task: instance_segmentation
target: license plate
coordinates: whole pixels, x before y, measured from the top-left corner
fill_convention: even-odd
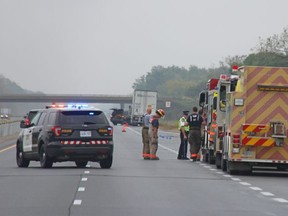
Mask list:
[[[80,131],[80,137],[91,137],[91,131]]]

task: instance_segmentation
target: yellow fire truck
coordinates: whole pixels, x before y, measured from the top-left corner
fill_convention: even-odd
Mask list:
[[[212,104],[212,108],[205,108],[207,99],[204,93],[200,93],[200,99],[199,104],[209,113],[214,112],[216,117],[215,125],[212,127],[213,121],[211,121],[210,127],[207,119],[206,141],[210,139],[209,143],[214,145],[213,156],[215,156],[217,168],[221,168],[231,174],[241,171],[251,172],[254,166],[275,167],[280,170],[284,170],[288,168],[288,140],[287,136],[288,120],[288,68],[271,67],[244,66],[239,68],[233,67],[234,81],[223,87],[218,83],[217,93],[217,97]],[[212,133],[212,140],[211,133],[213,127],[215,128],[215,133]],[[218,123],[223,120],[222,126]]]

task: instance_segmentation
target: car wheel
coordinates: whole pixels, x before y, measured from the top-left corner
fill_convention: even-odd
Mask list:
[[[100,167],[103,168],[107,169],[111,168],[113,160],[113,156],[109,156],[108,158],[101,160],[100,160],[99,164],[100,162]]]
[[[88,161],[75,161],[75,163],[78,168],[82,168],[86,167],[86,166],[88,163]]]
[[[42,145],[40,149],[40,164],[42,168],[51,168],[53,164],[53,162],[51,158],[50,158],[46,155],[46,151],[44,145]]]
[[[18,167],[28,167],[30,163],[30,160],[24,158],[23,152],[20,147],[21,146],[17,145],[16,152],[16,159]]]

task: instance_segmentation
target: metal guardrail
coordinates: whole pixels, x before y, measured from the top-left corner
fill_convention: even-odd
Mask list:
[[[17,120],[12,121],[7,120],[3,121],[0,121],[0,137],[2,137],[16,134],[20,132],[20,129],[21,131],[19,124],[20,126],[20,121],[15,121]]]

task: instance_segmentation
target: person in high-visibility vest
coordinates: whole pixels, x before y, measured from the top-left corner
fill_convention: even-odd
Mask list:
[[[187,121],[187,122],[189,126],[189,139],[190,147],[191,159],[192,161],[196,161],[197,160],[197,156],[200,149],[201,143],[201,126],[203,122],[204,121],[202,116],[197,113],[198,112],[198,108],[197,107],[193,107],[192,111],[194,111],[188,116]]]
[[[187,119],[189,112],[190,111],[183,111],[183,115],[179,120],[178,125],[178,129],[180,132],[180,141],[181,141],[178,152],[178,156],[177,159],[182,160],[186,160],[190,158],[187,158],[187,149],[188,143],[189,129],[189,125],[186,125]]]

